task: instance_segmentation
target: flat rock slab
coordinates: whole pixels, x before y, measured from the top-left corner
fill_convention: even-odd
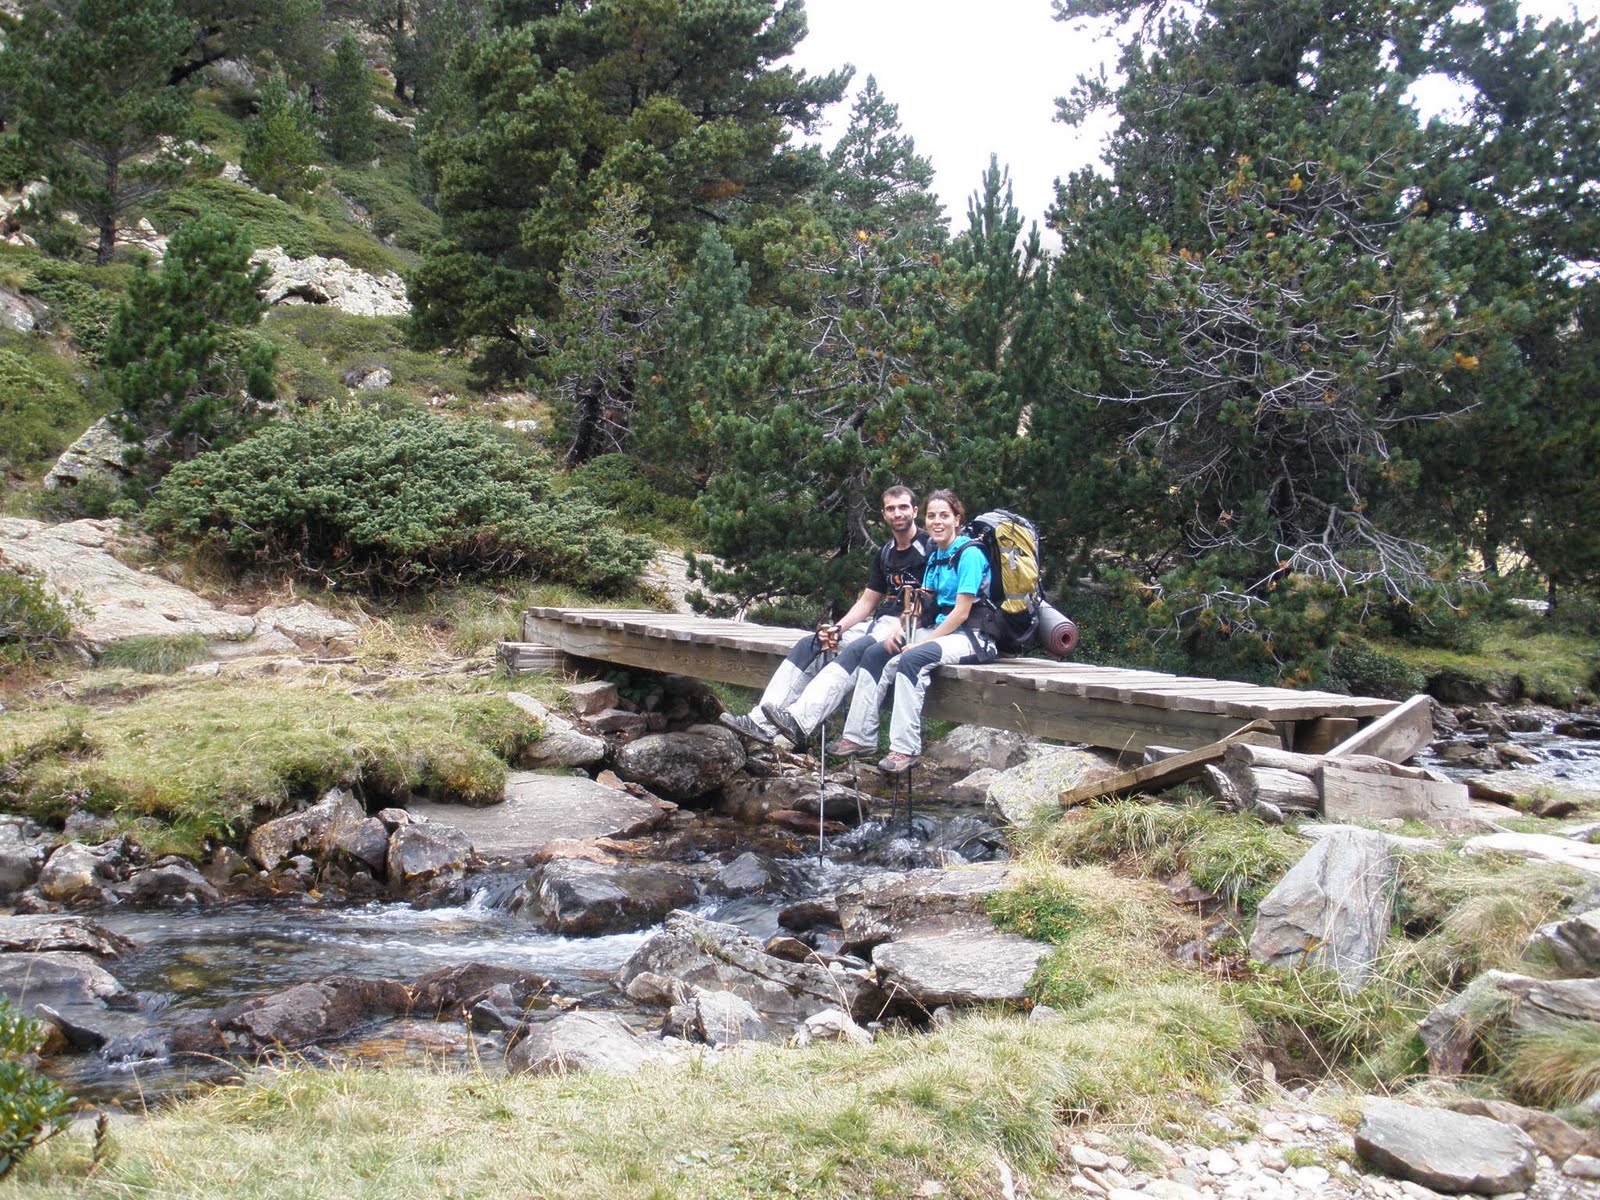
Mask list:
[[[999,863],[948,869],[924,868],[904,873],[875,875],[839,890],[836,903],[845,933],[845,951],[864,954],[877,944],[907,935],[922,927],[942,922],[962,926],[987,923],[987,899],[1003,887],[1011,864]]]
[[[1473,1193],[1493,1195],[1526,1189],[1536,1179],[1536,1144],[1521,1130],[1492,1119],[1378,1099],[1368,1104],[1355,1136],[1355,1148],[1363,1161],[1386,1174],[1449,1194]]]
[[[1600,783],[1547,777],[1531,771],[1517,770],[1504,770],[1472,776],[1465,781],[1470,793],[1473,797],[1508,805],[1530,807],[1536,811],[1554,801],[1566,801],[1576,808],[1589,809],[1600,808]]]
[[[615,1014],[579,1012],[567,1014],[534,1026],[525,1038],[515,1046],[507,1057],[507,1068],[510,1072],[540,1075],[559,1075],[584,1071],[594,1071],[632,1075],[648,1064],[670,1060],[671,1055],[659,1040],[639,1037]]]
[[[16,518],[0,518],[0,564],[38,574],[46,588],[65,604],[78,604],[70,610],[76,634],[95,651],[134,636],[197,634],[214,641],[243,641],[257,631],[254,618],[227,613],[191,592],[156,576],[134,571],[109,553],[122,533],[119,520],[82,520],[56,525]]]
[[[1118,774],[1116,768],[1093,751],[1063,748],[1043,751],[1026,762],[1003,771],[989,783],[987,801],[1008,823],[1021,825],[1031,821],[1041,808],[1052,814],[1059,812],[1059,797],[1062,792],[1112,778]]]
[[[531,772],[513,772],[508,780],[503,803],[482,809],[417,800],[407,806],[409,812],[461,830],[470,839],[474,851],[482,858],[511,860],[527,858],[560,839],[629,838],[661,825],[676,807],[665,802],[639,798],[578,776],[543,775]]]
[[[1591,875],[1600,876],[1600,846],[1554,835],[1505,832],[1471,838],[1463,845],[1467,853],[1499,852],[1570,868]]]
[[[1049,952],[1050,946],[989,928],[973,927],[926,936],[914,936],[878,946],[872,956],[882,984],[903,991],[928,1010],[943,1005],[961,1006],[988,1003],[1019,1003],[1026,999],[1026,988],[1040,960]]]

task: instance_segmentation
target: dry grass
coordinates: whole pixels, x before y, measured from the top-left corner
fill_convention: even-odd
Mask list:
[[[764,1048],[626,1077],[586,1076],[558,1079],[402,1071],[306,1071],[267,1075],[119,1130],[110,1166],[89,1174],[86,1140],[68,1138],[29,1159],[0,1197],[322,1197],[382,1198],[511,1196],[639,1198],[906,1196],[933,1180],[957,1198],[999,1195],[998,1157],[1024,1178],[1058,1188],[1062,1123],[1101,1117],[1127,1123],[1169,1119],[1190,1126],[1244,1039],[1240,1021],[1197,988],[1170,984],[1132,996],[1114,992],[1084,1007],[1070,1023],[973,1016],[928,1036],[883,1037],[872,1047],[822,1046],[801,1051]]]

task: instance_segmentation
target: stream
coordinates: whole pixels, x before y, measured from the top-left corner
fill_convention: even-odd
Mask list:
[[[411,981],[440,969],[475,963],[515,966],[550,979],[549,1007],[607,1008],[643,1025],[649,1020],[611,985],[616,972],[659,927],[587,938],[557,936],[511,911],[511,903],[532,869],[499,868],[467,877],[463,903],[421,908],[401,901],[331,904],[303,898],[179,910],[118,908],[92,913],[94,922],[133,941],[135,949],[104,964],[141,1003],[140,1010],[116,1015],[117,1035],[103,1052],[59,1055],[48,1060],[44,1070],[82,1101],[138,1108],[239,1078],[240,1064],[220,1059],[174,1059],[140,1052],[151,1032],[233,1002],[336,976]],[[972,810],[919,805],[909,836],[903,812],[890,824],[880,817],[828,840],[825,856],[816,855],[816,837],[793,840],[809,852],[773,859],[787,882],[780,890],[735,898],[704,896],[691,912],[739,927],[762,939],[779,932],[779,909],[802,899],[831,898],[843,885],[881,872],[1004,858],[1003,833]],[[299,1052],[306,1061],[496,1065],[506,1047],[504,1033],[471,1031],[462,1020],[405,1018],[377,1022],[352,1038]],[[724,841],[750,836],[750,828],[704,813],[691,815],[695,829]]]

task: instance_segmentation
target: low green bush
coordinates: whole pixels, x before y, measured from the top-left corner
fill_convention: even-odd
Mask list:
[[[38,1023],[22,1015],[5,995],[0,995],[0,1178],[4,1177],[27,1152],[63,1128],[72,1107],[71,1099],[55,1085],[25,1064],[25,1057],[37,1049],[43,1038],[43,1032]]]
[[[650,556],[646,541],[616,530],[614,517],[584,498],[556,495],[549,474],[487,423],[457,420],[412,410],[388,416],[363,408],[333,407],[275,422],[242,443],[177,466],[161,485],[147,513],[152,528],[175,542],[209,546],[237,564],[286,567],[310,579],[388,592],[443,581],[522,574],[607,594],[629,586]]]
[[[117,263],[102,267],[92,266],[46,257],[34,264],[23,290],[44,302],[50,312],[46,324],[52,330],[67,335],[80,354],[91,364],[97,364],[121,299],[132,278],[133,268],[127,264]]]
[[[635,458],[620,452],[598,456],[573,470],[568,478],[571,489],[588,495],[600,506],[614,510],[635,527],[675,528],[686,529],[693,525],[695,518],[693,497],[673,493],[662,480],[651,477]]]
[[[1364,641],[1348,640],[1335,645],[1330,652],[1327,671],[1321,682],[1324,687],[1349,694],[1403,700],[1424,690],[1427,682],[1423,673],[1402,659]]]
[[[90,400],[85,381],[78,376],[70,362],[47,351],[41,342],[5,331],[0,333],[0,474],[26,471],[48,465],[96,418],[97,406]]]
[[[66,610],[34,578],[0,567],[0,664],[19,665],[25,662],[39,662],[58,656],[67,647],[71,632],[71,620]]]

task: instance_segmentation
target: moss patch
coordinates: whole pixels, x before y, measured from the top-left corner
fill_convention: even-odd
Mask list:
[[[151,816],[171,827],[166,844],[153,848],[194,851],[208,839],[237,840],[259,819],[337,783],[358,784],[369,796],[402,799],[414,791],[470,803],[491,803],[501,795],[509,761],[543,734],[537,722],[501,697],[472,690],[402,683],[358,696],[336,683],[194,680],[140,676],[151,690],[115,708],[95,708],[93,699],[0,715],[0,806],[57,820],[77,805],[111,815],[124,823]]]

